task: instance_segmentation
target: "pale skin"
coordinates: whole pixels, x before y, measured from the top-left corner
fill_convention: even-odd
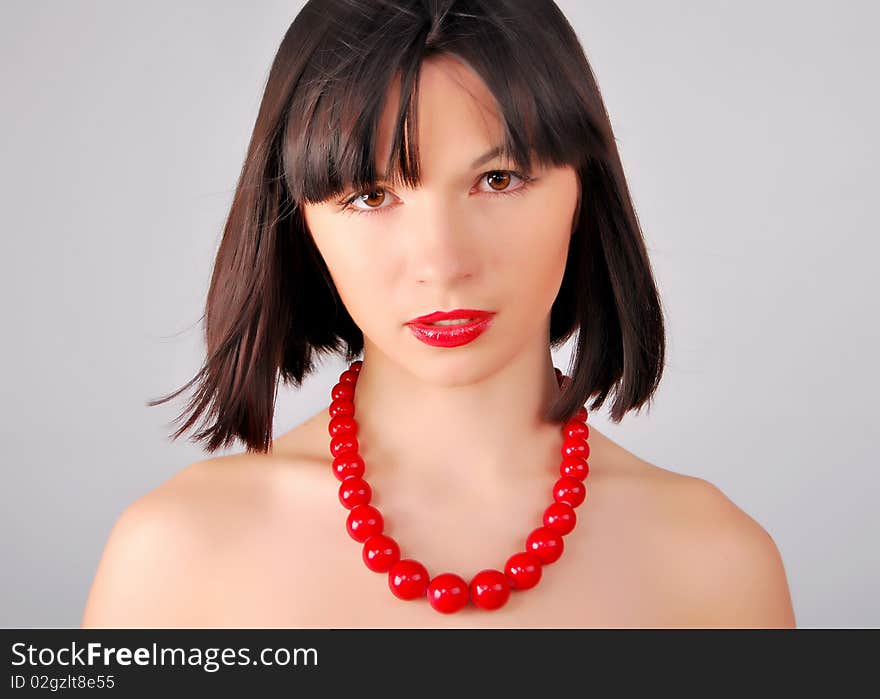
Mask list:
[[[548,340],[550,308],[560,286],[580,190],[575,170],[567,167],[534,169],[535,180],[514,197],[499,192],[521,188],[516,165],[497,158],[473,166],[475,160],[501,142],[502,129],[487,88],[469,68],[451,57],[433,57],[423,66],[418,110],[422,185],[413,189],[388,184],[362,195],[353,205],[366,213],[341,213],[337,200],[302,206],[308,227],[349,312],[365,334],[364,362],[355,398],[359,442],[376,504],[404,555],[425,563],[430,573],[455,572],[467,579],[482,568],[500,568],[540,520],[559,466],[560,426],[541,417],[558,392]],[[349,538],[329,452],[327,408],[275,439],[270,454],[214,457],[191,465],[130,505],[116,522],[104,550],[82,617],[82,627],[791,627],[795,621],[783,563],[773,537],[710,482],[649,464],[591,427],[587,494],[561,559],[544,567],[542,580],[535,589],[513,593],[504,609],[488,612],[470,606],[450,616],[435,612],[424,599],[405,603],[391,595],[386,575],[369,571],[361,560],[361,545]],[[403,323],[416,316],[457,307],[497,311],[495,324],[475,342],[458,348],[433,348],[416,340]],[[378,163],[386,162],[397,86],[393,86],[378,130]]]

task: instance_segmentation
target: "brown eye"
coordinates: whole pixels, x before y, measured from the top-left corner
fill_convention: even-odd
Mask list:
[[[343,204],[341,211],[345,213],[369,214],[374,213],[378,213],[391,207],[384,205],[388,193],[382,188],[378,188],[374,190],[364,190],[339,203]]]
[[[371,208],[378,208],[384,200],[385,196],[384,191],[378,190],[366,193],[358,198]]]
[[[505,190],[510,183],[510,173],[503,171],[493,171],[495,172],[488,173],[486,177],[491,187],[497,191]]]

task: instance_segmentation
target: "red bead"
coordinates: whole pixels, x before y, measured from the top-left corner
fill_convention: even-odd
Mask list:
[[[339,490],[339,499],[343,506],[348,509],[352,509],[357,506],[367,504],[370,502],[372,494],[371,488],[367,482],[361,477],[353,476],[345,479],[340,485]]]
[[[350,383],[343,383],[341,382],[334,385],[331,392],[331,397],[335,400],[340,399],[353,400],[355,392],[355,387]]]
[[[360,447],[357,439],[351,432],[342,432],[331,439],[330,446],[330,454],[335,457],[345,453],[356,453]]]
[[[562,536],[553,530],[545,526],[536,529],[530,533],[526,541],[526,551],[535,554],[541,561],[545,565],[556,561],[562,554],[564,547]]]
[[[389,536],[382,534],[377,534],[367,539],[364,544],[362,554],[364,562],[369,569],[375,572],[388,572],[400,559],[400,551],[397,542]]]
[[[358,373],[349,369],[342,372],[339,378],[339,383],[343,383],[356,384],[358,376]]]
[[[585,440],[586,441],[589,436],[589,424],[572,419],[564,424],[561,431],[564,437],[573,437]]]
[[[334,458],[332,465],[332,469],[334,474],[338,480],[343,481],[347,478],[353,476],[363,476],[365,469],[365,465],[361,456],[355,453],[349,452],[345,452]]]
[[[465,607],[469,599],[469,588],[465,580],[453,573],[444,573],[436,576],[430,581],[427,590],[427,597],[432,607],[437,611],[448,614],[456,612]]]
[[[332,401],[329,407],[329,413],[332,418],[340,415],[353,416],[355,411],[354,404],[351,400],[345,399],[338,399]]]
[[[388,574],[389,586],[394,595],[403,600],[412,600],[426,596],[429,579],[429,575],[425,566],[413,559],[402,559],[393,565]]]
[[[476,606],[486,610],[492,610],[502,607],[507,601],[510,594],[510,586],[504,573],[493,569],[487,569],[479,572],[472,578],[470,585],[470,598]]]
[[[328,425],[328,431],[331,436],[336,436],[340,434],[348,433],[352,436],[356,436],[358,428],[355,419],[351,416],[340,415],[331,419]]]
[[[582,458],[587,459],[590,453],[588,444],[585,440],[574,437],[566,437],[561,448],[562,457],[573,456],[578,456]]]
[[[553,491],[554,500],[557,502],[564,502],[568,504],[573,508],[578,507],[584,500],[586,496],[586,486],[581,480],[568,476],[562,476],[556,481]]]
[[[582,481],[589,475],[589,466],[586,460],[577,456],[570,456],[563,459],[560,465],[560,475],[572,477]]]
[[[354,506],[349,513],[346,522],[346,527],[349,534],[354,540],[360,543],[364,543],[368,538],[377,534],[381,534],[384,528],[384,520],[379,510],[372,506],[367,504]]]
[[[541,578],[542,572],[542,563],[540,558],[535,554],[527,552],[519,552],[511,556],[506,563],[505,568],[505,573],[509,583],[512,588],[518,590],[525,590],[533,587],[538,583]]]
[[[585,407],[579,408],[562,426],[563,442],[560,475],[553,488],[554,501],[544,510],[543,525],[527,535],[525,549],[508,558],[503,571],[485,568],[473,576],[469,584],[460,576],[445,572],[431,579],[425,566],[414,559],[401,559],[399,544],[383,532],[385,524],[380,510],[371,505],[372,489],[364,478],[365,464],[359,454],[358,425],[354,418],[354,393],[363,362],[359,359],[342,372],[331,392],[329,432],[334,475],[340,481],[339,500],[350,511],[346,520],[349,537],[362,544],[362,557],[369,570],[388,574],[388,585],[394,595],[402,600],[414,600],[425,594],[434,610],[448,614],[458,611],[472,601],[475,606],[487,610],[498,609],[506,604],[512,590],[523,590],[536,586],[541,579],[543,566],[557,560],[564,551],[563,537],[575,528],[577,520],[574,510],[588,495],[583,481],[589,473],[588,414]],[[554,371],[561,389],[573,380],[554,366]]]
[[[576,524],[576,516],[574,510],[569,504],[562,502],[554,502],[546,508],[543,517],[543,521],[544,525],[561,535],[565,535],[571,532],[574,528]]]

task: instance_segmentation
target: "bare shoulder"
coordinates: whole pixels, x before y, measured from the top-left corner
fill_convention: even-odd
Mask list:
[[[795,620],[784,564],[774,539],[759,523],[736,504],[717,486],[703,479],[692,478],[686,487],[682,488],[672,502],[682,514],[679,530],[683,539],[681,564],[694,573],[691,579],[693,607],[690,625],[714,627],[794,628]]]
[[[130,504],[115,521],[104,547],[85,606],[81,627],[197,627],[202,625],[213,598],[220,594],[218,570],[238,542],[252,534],[252,528],[259,525],[259,515],[266,512],[277,492],[271,485],[272,468],[282,468],[266,455],[237,454],[210,458],[190,465]]]
[[[270,454],[243,453],[211,457],[191,464],[130,504],[117,519],[108,536],[89,592],[80,626],[85,627],[199,627],[212,624],[234,585],[248,583],[232,571],[266,539],[266,532],[309,517],[328,491],[323,480],[328,474],[305,448],[320,422],[320,413],[278,440]]]
[[[682,591],[680,611],[683,625],[698,627],[730,628],[735,627],[771,628],[790,628],[796,625],[784,564],[774,539],[764,528],[716,485],[702,478],[680,474],[643,462],[636,471],[641,471],[639,488],[645,497],[644,507],[656,529],[658,543],[670,575]]]
[[[705,479],[675,472],[643,460],[602,435],[597,435],[596,444],[600,467],[592,474],[594,506],[601,500],[616,527],[628,533],[649,567],[645,574],[655,574],[668,584],[668,591],[676,604],[675,615],[682,625],[708,627],[795,627],[795,621],[786,574],[779,550],[771,535],[717,486]]]

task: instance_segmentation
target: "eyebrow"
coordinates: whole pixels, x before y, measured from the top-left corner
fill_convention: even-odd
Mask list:
[[[471,169],[477,168],[501,154],[502,154],[504,149],[502,145],[499,145],[492,148],[474,160],[471,165]],[[385,173],[378,173],[378,181],[386,181]]]
[[[499,145],[494,147],[479,157],[471,164],[471,168],[476,168],[491,160],[495,157],[503,152],[503,147]]]

